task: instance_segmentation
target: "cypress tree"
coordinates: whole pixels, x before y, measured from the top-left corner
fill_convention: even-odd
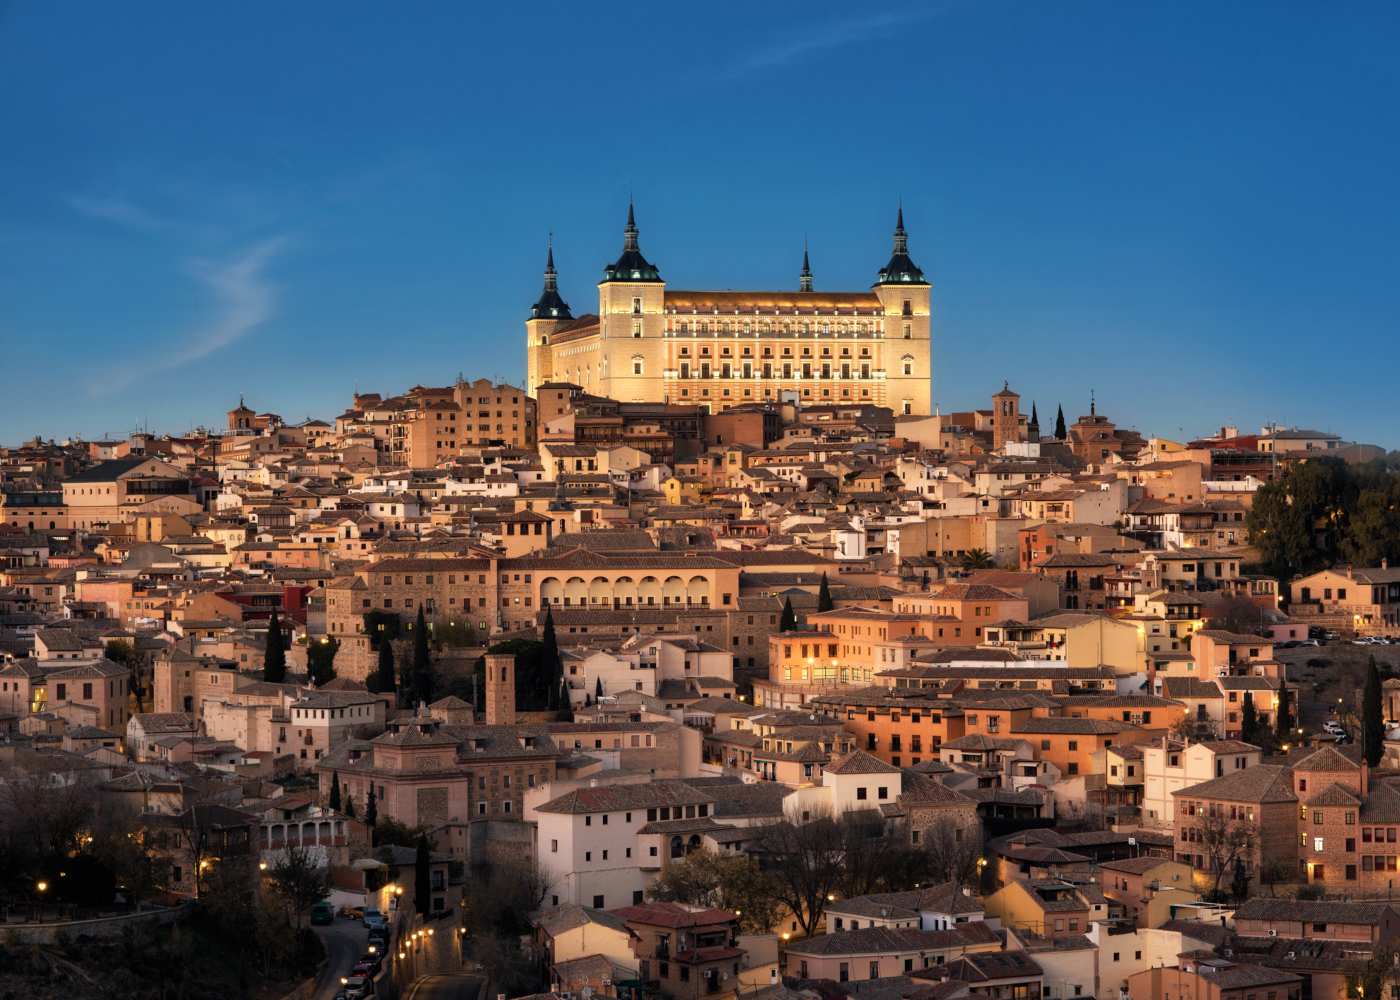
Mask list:
[[[1067,430],[1062,405],[1057,407],[1057,413],[1055,429],[1055,438],[1062,441],[1067,438]]]
[[[425,614],[420,603],[415,628],[412,673],[413,696],[416,701],[425,704],[432,702],[434,685]]]
[[[600,676],[596,679],[595,688],[595,697],[598,699],[602,699],[605,693],[603,684]]]
[[[364,821],[366,825],[372,829],[377,825],[377,797],[372,782],[367,793]]]
[[[345,801],[344,814],[349,818],[355,818],[356,812],[353,796],[347,796]]]
[[[557,691],[564,677],[562,663],[551,608],[547,608],[544,622],[542,627],[541,646],[539,651],[541,680],[546,686],[546,691]],[[568,708],[568,702],[566,698],[563,703],[553,706],[557,708]]]
[[[1382,717],[1382,694],[1379,673],[1375,657],[1371,656],[1368,663],[1363,699],[1362,714],[1362,740],[1363,754],[1370,767],[1377,767],[1384,752],[1384,727]]]
[[[334,659],[338,651],[339,642],[329,636],[324,636],[318,641],[310,642],[307,649],[309,678],[318,688],[335,679]]]
[[[414,882],[415,903],[416,911],[425,916],[431,911],[430,886],[430,848],[425,834],[420,834],[416,847]]]
[[[833,610],[834,606],[834,602],[831,596],[828,577],[826,572],[823,572],[819,590],[817,608],[818,612],[824,612]]]
[[[790,598],[785,598],[784,604],[780,620],[779,627],[780,632],[784,632],[795,631],[797,627],[796,616],[791,604]]]
[[[264,681],[282,684],[286,675],[286,655],[283,643],[281,625],[275,609],[271,617],[266,637],[264,664]]]
[[[340,811],[342,807],[342,796],[338,773],[333,773],[333,778],[330,790],[328,803],[330,808],[336,811]]]
[[[394,693],[397,688],[394,657],[392,642],[386,638],[381,638],[379,647],[376,672],[367,679],[367,687],[373,693]]]
[[[1278,708],[1275,721],[1275,734],[1277,741],[1281,744],[1288,742],[1293,725],[1293,719],[1291,707],[1291,693],[1286,685],[1282,685],[1279,694]]]
[[[1259,720],[1251,692],[1245,692],[1242,710],[1241,733],[1241,739],[1246,742],[1251,743],[1257,742],[1259,733]]]

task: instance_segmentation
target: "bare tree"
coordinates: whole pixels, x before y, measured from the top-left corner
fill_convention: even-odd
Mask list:
[[[281,858],[268,869],[267,876],[272,889],[282,901],[287,911],[288,921],[297,929],[302,928],[302,917],[314,904],[326,898],[330,891],[329,867],[318,862],[311,852],[300,846],[291,846],[286,849]]]
[[[1198,828],[1206,855],[1208,872],[1214,876],[1213,892],[1218,893],[1223,875],[1232,869],[1236,861],[1243,858],[1253,845],[1258,835],[1258,828],[1254,823],[1244,820],[1228,818],[1224,808],[1207,812]]]
[[[930,877],[935,881],[953,883],[956,891],[977,883],[981,858],[982,842],[980,825],[960,825],[946,818],[921,831],[921,840],[928,862]]]
[[[841,866],[846,853],[846,841],[837,819],[827,813],[802,822],[790,817],[764,829],[756,844],[762,867],[773,877],[775,897],[788,908],[805,934],[810,935],[820,927],[828,899],[834,895],[841,881]]]

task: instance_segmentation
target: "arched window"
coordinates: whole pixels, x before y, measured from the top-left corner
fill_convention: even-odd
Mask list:
[[[632,358],[632,371],[633,375],[643,375],[644,371],[644,358],[640,355],[634,355]]]
[[[904,376],[909,376],[913,374],[913,356],[905,355],[902,360],[902,368]]]

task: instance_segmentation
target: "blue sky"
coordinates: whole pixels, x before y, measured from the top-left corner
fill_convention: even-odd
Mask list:
[[[1279,420],[1400,447],[1394,395],[1400,274],[1397,4],[1040,2],[648,4],[614,8],[594,4],[144,3],[137,6],[0,0],[0,356],[0,440],[216,425],[238,397],[291,419],[339,413],[356,387],[388,393],[457,376],[523,379],[523,317],[538,291],[546,234],[553,230],[562,291],[577,313],[594,309],[601,266],[619,251],[627,194],[635,194],[643,248],[673,287],[794,288],[805,235],[820,289],[864,288],[887,257],[895,204],[902,197],[914,256],[935,283],[935,395],[945,409],[983,406],[1005,377],[1047,417],[1085,413],[1090,389],[1119,423],[1171,436]]]

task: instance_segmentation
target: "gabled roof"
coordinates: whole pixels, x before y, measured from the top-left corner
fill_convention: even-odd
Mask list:
[[[1253,767],[1228,773],[1224,776],[1174,791],[1173,795],[1195,798],[1263,803],[1298,801],[1292,786],[1292,771],[1288,766],[1261,764]]]

